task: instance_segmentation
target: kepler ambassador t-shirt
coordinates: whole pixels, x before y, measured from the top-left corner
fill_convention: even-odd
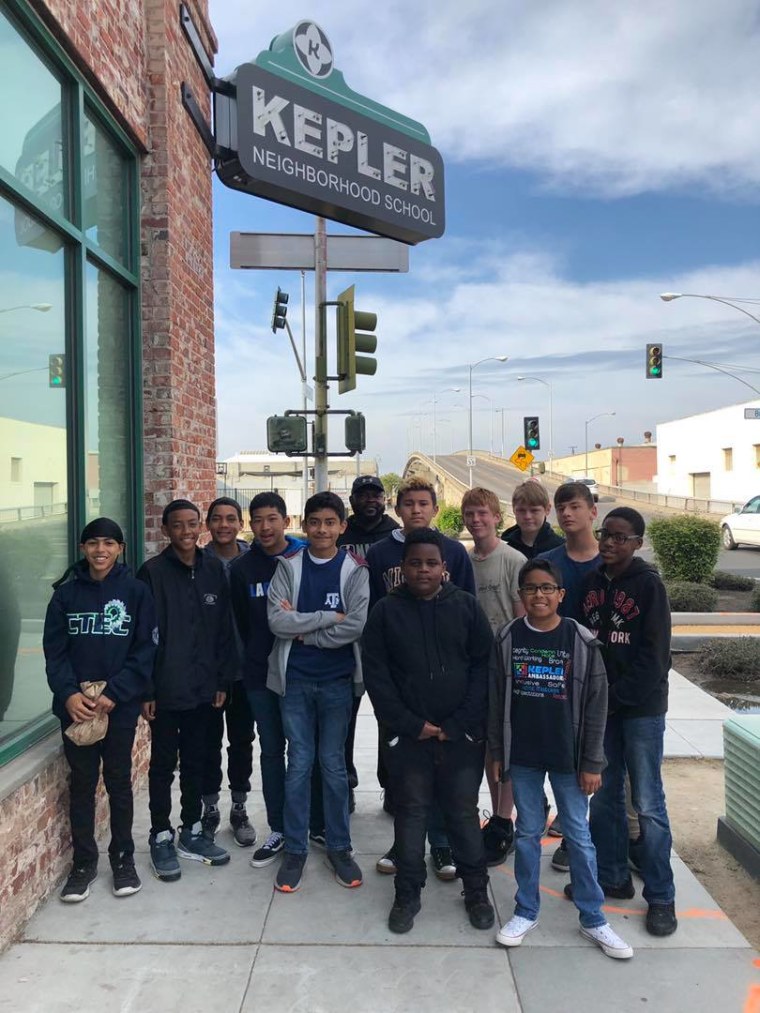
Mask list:
[[[510,764],[565,773],[573,772],[575,768],[574,741],[570,695],[572,655],[575,634],[570,620],[565,619],[552,631],[542,632],[530,627],[524,618],[512,627],[512,689],[511,712],[512,738]]]

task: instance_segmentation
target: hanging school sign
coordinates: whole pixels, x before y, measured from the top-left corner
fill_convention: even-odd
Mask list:
[[[217,174],[227,186],[412,245],[443,234],[445,226],[443,162],[423,125],[351,91],[334,65],[332,48],[323,30],[312,21],[303,21],[279,37],[254,62],[239,66],[230,78],[227,93],[215,93],[215,134],[221,153],[217,160]]]

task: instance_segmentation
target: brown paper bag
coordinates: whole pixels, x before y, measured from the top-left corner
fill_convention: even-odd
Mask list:
[[[91,745],[103,739],[108,731],[108,715],[104,713],[99,713],[92,720],[77,723],[73,723],[66,728],[65,733],[76,745]],[[79,684],[82,694],[93,700],[99,697],[107,685],[106,681],[86,682]]]

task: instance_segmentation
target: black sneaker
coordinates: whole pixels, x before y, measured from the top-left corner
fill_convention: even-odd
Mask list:
[[[408,897],[396,897],[388,917],[388,927],[390,931],[399,934],[407,933],[412,929],[415,917],[421,909],[421,903],[419,894]]]
[[[133,857],[124,855],[112,864],[113,882],[112,891],[114,896],[121,897],[131,895],[140,891],[142,885],[136,871]]]
[[[562,842],[553,854],[551,860],[551,867],[557,871],[562,872],[569,872],[570,867],[569,860],[569,856],[564,838]]]
[[[335,874],[336,881],[342,886],[348,888],[354,888],[362,886],[363,878],[361,870],[352,856],[351,849],[342,851],[327,850],[327,859]]]
[[[325,831],[309,831],[309,841],[322,848],[326,848],[326,841]]]
[[[149,840],[152,872],[160,880],[169,882],[178,880],[181,876],[181,871],[174,844],[174,832],[170,830],[165,830],[155,834],[151,833]]]
[[[180,832],[177,847],[177,856],[191,860],[201,862],[210,866],[219,866],[227,864],[230,860],[230,856],[228,852],[214,843],[214,839],[203,832],[199,821],[191,827],[183,827]]]
[[[646,916],[646,929],[652,935],[660,937],[671,935],[676,931],[678,924],[675,912],[675,906],[673,902],[668,904],[650,904]]]
[[[236,844],[240,847],[250,847],[255,843],[257,835],[253,826],[250,822],[247,813],[245,803],[233,803],[230,813],[230,823],[233,830],[233,836]]]
[[[441,881],[454,881],[457,877],[457,871],[454,862],[451,849],[448,847],[431,847],[431,858],[435,874]]]
[[[275,889],[284,893],[293,893],[300,889],[307,856],[286,851],[277,874],[274,885]]]
[[[206,836],[213,840],[221,822],[221,814],[219,808],[215,803],[210,805],[205,805],[201,819],[201,827]]]
[[[97,877],[97,863],[89,863],[73,867],[59,895],[61,901],[68,903],[76,903],[84,901],[89,895],[89,886]]]
[[[397,871],[397,860],[394,846],[387,853],[377,860],[376,865],[377,872],[388,875],[395,875]]]
[[[482,828],[483,842],[487,866],[495,866],[505,862],[507,857],[514,847],[514,828],[512,820],[493,815]]]
[[[563,837],[563,833],[559,815],[556,815],[554,819],[548,827],[547,832],[548,836],[559,837]]]
[[[253,854],[249,863],[251,867],[256,868],[264,867],[275,861],[279,853],[283,850],[285,842],[283,834],[279,832],[274,832],[269,835],[262,847],[258,848]]]
[[[495,920],[494,910],[488,898],[487,889],[482,889],[462,891],[465,905],[471,925],[475,928],[484,930],[492,927]]]
[[[632,899],[635,895],[635,889],[630,877],[626,882],[618,886],[599,884],[605,896],[609,898],[620,899]],[[572,883],[567,883],[564,888],[564,893],[567,898],[573,900],[573,894]]]

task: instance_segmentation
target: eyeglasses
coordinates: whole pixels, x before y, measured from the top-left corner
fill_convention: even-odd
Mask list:
[[[535,585],[530,584],[519,588],[519,593],[528,596],[534,596],[539,593],[546,595],[550,595],[556,592],[560,589],[557,584],[543,583],[545,584]]]
[[[607,528],[602,528],[596,531],[596,536],[600,542],[604,540],[610,540],[617,545],[623,545],[630,540],[636,540],[641,537],[637,535],[628,535],[618,532],[610,532]]]

